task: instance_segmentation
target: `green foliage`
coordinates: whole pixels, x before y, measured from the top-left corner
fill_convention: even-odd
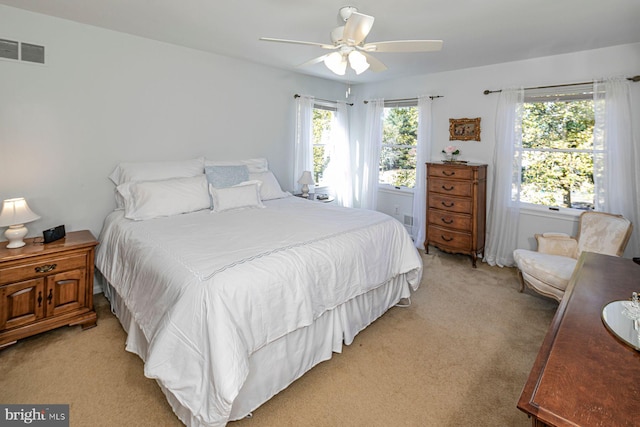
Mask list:
[[[553,206],[570,207],[577,202],[593,204],[593,158],[591,152],[593,148],[593,130],[595,121],[592,100],[586,100],[530,103],[525,103],[522,126],[523,134],[522,183],[520,200],[531,203]]]
[[[313,169],[314,181],[318,184],[321,180],[323,174],[330,162],[330,157],[324,144],[330,143],[329,142],[333,117],[333,111],[315,108],[313,109],[313,151],[314,171]]]
[[[381,182],[388,183],[392,185],[413,188],[415,183],[416,154],[418,119],[418,107],[397,107],[395,108],[385,108],[385,116],[383,126],[383,136],[380,162]]]

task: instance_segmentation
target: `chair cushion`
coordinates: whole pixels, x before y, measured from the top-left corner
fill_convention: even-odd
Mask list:
[[[514,259],[517,266],[523,274],[526,280],[527,276],[534,280],[528,280],[529,284],[534,287],[550,287],[555,289],[539,289],[543,293],[547,294],[551,292],[558,295],[554,290],[564,292],[573,273],[577,260],[569,257],[548,254],[522,249],[516,249],[514,252]]]

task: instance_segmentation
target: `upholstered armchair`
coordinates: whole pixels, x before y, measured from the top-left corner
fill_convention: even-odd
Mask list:
[[[538,293],[557,300],[561,300],[574,270],[578,258],[583,251],[593,252],[621,257],[632,233],[632,223],[622,216],[599,212],[588,211],[581,214],[579,220],[578,235],[574,237],[561,233],[547,233],[534,235],[538,245],[537,252],[523,249],[516,249],[513,254],[517,266],[521,285],[520,292],[527,286]]]

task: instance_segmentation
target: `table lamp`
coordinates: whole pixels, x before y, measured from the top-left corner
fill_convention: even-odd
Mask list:
[[[302,175],[298,181],[299,184],[302,184],[302,197],[307,198],[309,197],[309,185],[314,185],[315,183],[312,176],[310,171],[304,171]]]
[[[5,232],[5,237],[10,241],[6,248],[18,248],[25,245],[23,238],[27,235],[28,231],[24,224],[41,218],[29,208],[24,198],[4,199],[2,210],[0,213],[0,227],[9,227]]]

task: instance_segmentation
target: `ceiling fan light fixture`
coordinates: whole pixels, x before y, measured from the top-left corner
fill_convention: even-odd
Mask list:
[[[344,75],[346,71],[347,61],[345,57],[339,52],[334,52],[324,57],[324,62],[328,69],[334,73],[338,75]]]
[[[356,73],[358,75],[367,70],[371,66],[367,61],[366,57],[360,52],[355,50],[350,52],[348,56],[350,66]]]
[[[353,13],[358,11],[357,7],[351,6],[345,6],[341,8],[340,7],[339,12],[340,17],[343,21],[347,21],[350,18]]]

